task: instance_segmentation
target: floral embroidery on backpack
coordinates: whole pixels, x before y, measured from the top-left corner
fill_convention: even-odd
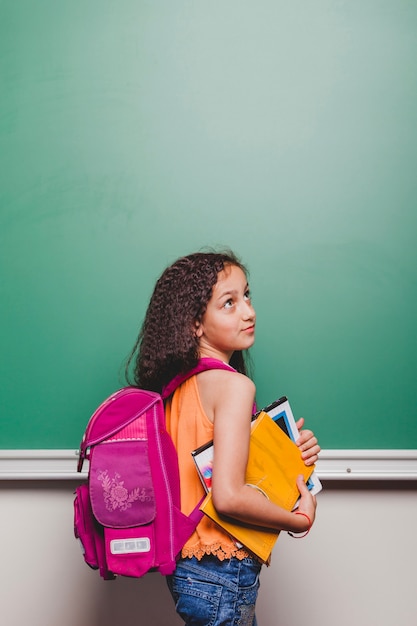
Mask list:
[[[145,489],[136,488],[129,492],[124,486],[124,480],[120,480],[121,476],[117,472],[114,474],[114,478],[110,478],[107,470],[97,472],[97,478],[102,484],[104,501],[107,510],[112,511],[119,509],[124,511],[131,507],[133,502],[139,500],[143,502],[151,499],[146,494]]]

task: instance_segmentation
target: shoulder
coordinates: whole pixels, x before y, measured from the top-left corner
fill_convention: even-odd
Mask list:
[[[215,385],[219,388],[223,387],[241,389],[255,390],[255,385],[249,377],[236,371],[221,369],[211,369],[199,373],[197,378],[199,386],[210,386]]]
[[[205,412],[208,418],[213,422],[215,413],[224,410],[231,410],[232,405],[235,409],[239,407],[246,411],[248,409],[251,411],[253,404],[256,390],[255,385],[252,380],[243,374],[236,372],[224,370],[208,370],[197,375],[197,384],[201,402]]]

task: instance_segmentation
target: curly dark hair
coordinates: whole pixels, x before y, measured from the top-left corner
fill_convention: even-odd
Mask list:
[[[247,269],[231,250],[220,252],[200,252],[181,257],[164,271],[156,283],[139,335],[126,364],[126,378],[131,385],[154,391],[161,392],[164,386],[176,375],[188,371],[197,364],[198,358],[199,341],[195,333],[195,325],[201,321],[212,294],[213,287],[217,282],[219,273],[228,265],[238,266],[247,275]],[[237,351],[233,354],[230,364],[240,372],[246,374],[245,358],[242,351]],[[134,367],[131,376],[129,369],[132,363]]]

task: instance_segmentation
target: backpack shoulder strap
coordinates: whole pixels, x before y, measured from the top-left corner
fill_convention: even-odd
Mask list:
[[[204,357],[206,358],[200,358],[196,366],[187,372],[179,374],[170,381],[163,389],[161,395],[162,399],[164,400],[170,396],[184,381],[201,372],[212,369],[220,369],[232,371],[237,371],[233,367],[224,362],[217,359]],[[202,518],[204,514],[200,509],[200,507],[206,497],[205,493],[188,517],[194,523],[194,529]]]
[[[161,395],[163,399],[167,398],[184,382],[191,377],[201,372],[212,369],[222,369],[232,371],[236,371],[233,367],[222,361],[212,358],[201,358],[198,362],[196,366],[187,372],[179,374],[170,381],[163,389]]]

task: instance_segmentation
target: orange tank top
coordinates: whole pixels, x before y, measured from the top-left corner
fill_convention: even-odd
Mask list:
[[[181,493],[181,511],[186,515],[190,514],[205,493],[193,461],[191,451],[213,439],[213,425],[206,415],[201,404],[197,383],[197,376],[193,376],[182,384],[175,392],[166,407],[166,419],[167,429],[171,436],[177,451],[179,464]],[[183,547],[181,557],[194,557],[200,559],[207,554],[215,555],[220,560],[234,556],[240,559],[246,558],[249,554],[244,548],[239,547],[230,536],[214,522],[204,515],[193,534]]]

